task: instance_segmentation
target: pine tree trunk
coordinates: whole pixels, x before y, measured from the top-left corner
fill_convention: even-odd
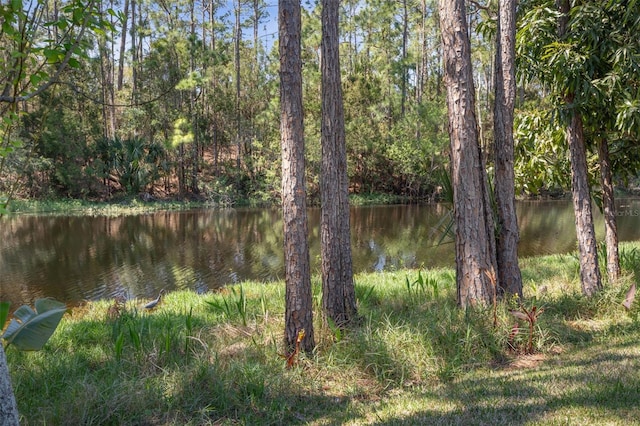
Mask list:
[[[604,138],[599,141],[599,157],[602,191],[602,202],[605,225],[605,239],[607,254],[607,271],[609,282],[613,283],[617,281],[620,275],[620,266],[618,244],[619,242],[617,230],[616,210],[614,196],[614,188],[609,155],[608,142]]]
[[[348,184],[343,103],[340,74],[338,21],[339,17],[339,0],[322,0],[322,61],[321,65],[322,75],[322,122],[321,129],[322,151],[322,166],[321,195],[322,199],[321,228],[322,278],[323,286],[323,309],[325,316],[339,326],[345,325],[353,319],[357,312],[353,278],[350,233],[350,217],[348,195]]]
[[[200,157],[198,115],[196,102],[197,96],[195,87],[190,93],[189,113],[193,130],[194,137],[191,148],[192,159],[191,170],[191,183],[190,187],[192,194],[199,194],[198,177],[198,169]],[[195,17],[195,0],[190,0],[190,35],[192,42],[190,48],[191,52],[190,57],[190,72],[194,73],[196,68],[195,63],[196,52],[195,51],[195,42],[196,38],[195,27],[196,22]]]
[[[515,35],[516,31],[515,20],[515,0],[500,0],[499,5],[499,11],[497,45],[495,63],[495,98],[494,121],[495,157],[495,197],[496,201],[498,226],[496,254],[498,269],[497,277],[500,288],[504,293],[523,297],[523,289],[521,273],[518,261],[518,249],[519,233],[515,205],[514,144],[513,134],[514,112],[516,85],[515,74]]]
[[[7,362],[2,343],[0,341],[0,425],[7,426],[19,426],[19,416],[15,398],[13,392]]]
[[[468,34],[464,0],[440,0],[439,4],[447,99],[454,199],[454,219],[456,227],[456,272],[458,305],[465,307],[471,305],[492,303],[495,299],[496,290],[487,274],[496,270],[493,224],[490,214],[485,170],[483,166],[478,139],[470,45]]]
[[[580,274],[583,293],[588,296],[593,295],[602,288],[601,277],[599,269],[597,248],[588,180],[588,173],[586,157],[586,148],[583,133],[583,123],[579,112],[573,111],[570,123],[567,132],[567,137],[570,150],[572,190],[580,263]]]
[[[313,351],[315,345],[313,328],[310,265],[308,245],[308,230],[306,204],[304,144],[302,95],[301,48],[301,9],[299,0],[279,0],[279,31],[281,126],[282,174],[282,200],[284,231],[285,275],[285,345],[288,352],[294,349],[299,331],[304,330],[305,334],[302,344],[302,349],[309,353]]]
[[[236,166],[239,179],[240,177],[240,173],[242,153],[241,144],[241,118],[240,107],[241,85],[240,60],[240,45],[242,37],[242,32],[240,16],[241,12],[241,2],[238,0],[235,9],[235,27],[234,31],[235,35],[234,46],[234,58],[235,80],[235,108],[236,132],[235,137],[236,141]]]
[[[120,49],[118,69],[117,86],[117,90],[121,91],[123,87],[124,69],[125,55],[127,35],[128,14],[129,4],[129,0],[124,0],[124,9],[122,17],[122,28],[120,44]]]

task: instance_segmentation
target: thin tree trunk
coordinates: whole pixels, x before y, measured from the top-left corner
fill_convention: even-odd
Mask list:
[[[499,7],[498,32],[495,65],[495,97],[494,120],[495,155],[495,192],[496,198],[498,227],[496,255],[498,268],[497,276],[499,285],[503,292],[512,295],[523,296],[523,289],[521,273],[518,261],[518,249],[519,233],[515,205],[514,142],[513,135],[514,113],[516,85],[515,74],[515,35],[516,31],[515,18],[516,7],[515,0],[500,0]]]
[[[238,177],[240,172],[242,151],[241,150],[241,134],[240,125],[241,121],[240,116],[240,89],[241,85],[240,78],[240,42],[242,37],[241,20],[240,22],[241,5],[240,0],[237,0],[237,3],[235,13],[235,37],[234,52],[235,82],[236,94],[235,92],[236,102],[235,108],[236,130],[236,146],[237,150],[236,165],[238,172]]]
[[[213,102],[212,109],[213,109],[212,126],[213,159],[214,163],[213,170],[214,176],[218,177],[220,174],[219,162],[218,121],[217,107],[216,102]],[[216,36],[215,32],[216,24],[214,1],[216,0],[211,0],[210,5],[211,11],[210,15],[211,31],[210,49],[215,55],[216,45]],[[212,94],[215,98],[217,89],[216,63],[214,59],[211,81]]]
[[[282,176],[282,199],[284,234],[285,272],[285,345],[289,354],[294,349],[299,332],[304,329],[305,333],[301,348],[308,353],[312,352],[315,346],[312,313],[312,298],[308,241],[308,231],[306,202],[303,115],[302,96],[301,25],[301,8],[299,0],[279,0],[279,39],[280,73]]]
[[[463,307],[479,304],[490,304],[495,300],[496,290],[487,274],[496,271],[495,247],[486,180],[478,139],[470,45],[468,34],[464,0],[440,0],[439,5],[449,122],[449,133],[451,148],[452,180],[454,196],[454,217],[456,228],[456,272],[458,304]]]
[[[619,242],[617,228],[616,210],[614,196],[614,188],[607,140],[603,138],[599,142],[599,158],[601,179],[602,191],[602,202],[605,225],[605,239],[607,254],[607,271],[609,283],[613,283],[617,281],[620,275],[620,266],[618,244]]]
[[[138,99],[138,86],[137,65],[138,61],[137,48],[137,40],[136,5],[137,4],[135,0],[131,0],[131,43],[132,61],[131,65],[132,79],[132,90],[131,97],[132,103],[136,104]],[[134,135],[136,132],[134,129]]]
[[[124,0],[124,6],[121,37],[120,50],[119,62],[118,66],[117,89],[119,91],[121,91],[123,87],[124,63],[125,63],[125,51],[126,47],[127,31],[129,0]]]
[[[350,223],[344,113],[341,83],[339,52],[339,0],[322,0],[322,59],[321,63],[322,77],[322,123],[321,127],[322,159],[321,195],[322,199],[321,228],[322,273],[323,291],[323,310],[326,317],[341,327],[349,323],[355,316],[357,312],[352,266],[352,259],[350,235]]]
[[[405,111],[405,107],[407,95],[407,87],[408,73],[406,61],[407,59],[408,30],[408,20],[409,22],[407,0],[402,0],[403,12],[403,22],[401,58],[402,59],[401,68],[402,72],[401,77],[402,78],[401,85],[401,116],[404,117]]]
[[[198,182],[199,146],[199,137],[198,116],[196,104],[196,90],[194,87],[190,92],[189,112],[193,129],[194,137],[191,149],[192,149],[191,182],[191,191],[194,195],[199,193]],[[191,38],[190,51],[190,72],[195,73],[195,51],[196,47],[195,20],[195,0],[190,0],[190,34]]]
[[[4,350],[2,343],[0,341],[0,425],[7,426],[19,426],[19,415],[14,394],[12,389],[10,375]]]

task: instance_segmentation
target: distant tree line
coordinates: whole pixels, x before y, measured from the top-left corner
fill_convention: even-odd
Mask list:
[[[217,0],[157,2],[128,0],[104,2],[40,2],[35,12],[18,1],[5,6],[6,22],[16,28],[15,33],[1,35],[4,101],[17,97],[23,101],[3,104],[3,118],[9,104],[16,115],[5,143],[16,144],[2,170],[3,193],[11,192],[15,181],[21,194],[31,197],[76,197],[105,199],[119,193],[182,197],[248,196],[269,201],[279,199],[280,177],[278,46],[274,8],[263,1],[236,1],[231,5]],[[438,186],[434,171],[447,163],[447,138],[436,5],[432,1],[376,2],[343,2],[340,7],[342,72],[345,108],[349,187],[351,192],[386,192],[417,198],[431,197]],[[318,196],[320,188],[320,4],[302,8],[302,38],[304,121],[309,142],[305,154],[308,167],[309,196]],[[19,86],[11,79],[12,71],[18,70]],[[52,86],[32,96],[44,82]],[[80,20],[92,13],[89,26]]]

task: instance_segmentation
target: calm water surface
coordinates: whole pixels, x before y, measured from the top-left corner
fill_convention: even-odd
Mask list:
[[[238,209],[220,210],[203,209],[177,212],[162,212],[120,217],[58,216],[19,216],[0,219],[0,300],[9,300],[14,308],[23,303],[31,303],[38,297],[52,297],[70,304],[89,299],[111,298],[120,295],[130,298],[154,298],[160,289],[187,289],[202,292],[245,280],[269,281],[283,278],[283,242],[281,212],[277,209]],[[353,207],[351,213],[354,272],[391,270],[397,268],[454,266],[453,243],[438,244],[442,234],[439,229],[448,210],[442,205]],[[577,247],[571,202],[566,201],[519,202],[517,206],[521,233],[520,257],[569,252]],[[640,240],[640,200],[621,200],[618,225],[621,240]],[[320,266],[319,209],[311,209],[309,218],[312,271],[318,273]],[[603,238],[602,218],[597,214],[598,238]]]

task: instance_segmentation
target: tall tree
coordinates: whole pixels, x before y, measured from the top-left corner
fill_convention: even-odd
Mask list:
[[[120,37],[119,64],[118,62],[117,90],[120,91],[123,89],[125,56],[128,29],[127,31],[128,18],[129,0],[124,0],[124,8],[121,19],[122,19],[122,29]]]
[[[489,304],[495,299],[496,289],[489,276],[496,271],[495,240],[489,202],[488,187],[478,139],[470,45],[464,0],[440,0],[439,5],[443,52],[449,123],[449,132],[451,151],[451,168],[454,197],[454,219],[456,227],[456,275],[458,304],[464,307],[477,304]]]
[[[323,309],[325,316],[339,326],[345,325],[353,319],[357,312],[352,266],[350,231],[350,217],[348,195],[348,183],[344,117],[339,52],[339,0],[322,0],[322,28],[321,59],[322,87],[322,123],[321,127],[322,159],[321,198],[322,198],[321,235],[323,298]]]
[[[236,109],[235,113],[236,127],[236,132],[235,136],[237,153],[236,162],[236,168],[240,171],[242,154],[241,149],[242,145],[241,126],[241,82],[240,51],[240,47],[242,39],[241,14],[241,9],[242,5],[241,0],[237,0],[234,4],[235,12],[234,45],[234,58],[235,80],[235,105]]]
[[[497,27],[495,67],[494,129],[495,149],[495,193],[498,227],[496,247],[496,255],[498,270],[497,276],[500,287],[504,292],[521,297],[523,290],[521,273],[518,262],[518,249],[519,233],[515,205],[514,141],[513,134],[515,99],[516,90],[515,65],[516,0],[500,0]]]
[[[567,128],[567,141],[569,146],[571,165],[572,194],[575,216],[575,220],[578,243],[582,292],[589,297],[602,288],[601,276],[598,264],[598,257],[591,203],[586,155],[586,145],[584,137],[582,116],[575,103],[576,97],[575,90],[567,80],[565,84],[564,99],[569,112]],[[557,4],[560,14],[558,25],[558,35],[561,41],[567,36],[567,29],[571,5],[569,0],[557,0]]]
[[[312,302],[306,202],[302,89],[301,32],[301,8],[299,0],[279,0],[279,41],[280,75],[281,129],[282,174],[282,200],[284,231],[285,275],[285,345],[288,351],[293,350],[300,330],[305,332],[301,347],[307,352],[311,352],[315,346],[313,329]]]

